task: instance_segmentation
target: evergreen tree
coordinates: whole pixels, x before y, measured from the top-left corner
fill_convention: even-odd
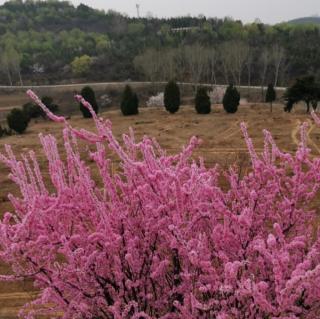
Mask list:
[[[139,113],[138,109],[139,105],[139,100],[137,94],[133,92],[132,88],[128,85],[126,85],[122,95],[121,108],[122,114],[125,116],[135,115]]]
[[[26,129],[29,123],[30,119],[26,113],[19,109],[15,108],[8,114],[7,119],[7,121],[9,128],[13,130],[19,134],[22,134]]]
[[[81,91],[81,95],[86,101],[90,103],[95,113],[98,113],[98,105],[96,101],[95,94],[92,88],[88,86],[85,86]],[[80,109],[82,113],[84,118],[91,118],[92,116],[88,109],[80,103]]]
[[[229,113],[236,113],[238,109],[238,107],[240,103],[240,94],[236,88],[232,85],[234,84],[230,84],[227,89],[223,99],[223,106],[226,112]]]
[[[179,109],[181,101],[180,100],[180,91],[179,87],[175,81],[172,81],[168,82],[165,88],[164,97],[164,102],[166,110],[171,113],[176,113]]]
[[[276,99],[276,92],[274,88],[273,84],[269,84],[268,87],[266,94],[266,103],[270,103],[270,110],[272,113],[272,109],[273,103]]]
[[[310,109],[310,103],[314,108],[320,99],[320,84],[316,81],[314,76],[307,76],[296,80],[294,84],[285,91],[284,97],[286,101],[286,105],[285,109],[286,113],[291,111],[295,103],[297,103],[300,101],[304,101],[307,106],[307,113]]]
[[[198,114],[209,114],[211,111],[211,103],[210,98],[207,93],[207,89],[203,87],[199,87],[197,90],[196,96],[195,99],[195,108]]]

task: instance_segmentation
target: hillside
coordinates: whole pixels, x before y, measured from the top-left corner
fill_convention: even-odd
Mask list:
[[[320,17],[316,16],[312,16],[314,17],[304,17],[291,20],[287,23],[292,24],[300,24],[298,25],[305,24],[320,24]]]
[[[188,16],[166,19],[161,19],[150,17],[132,18],[111,10],[105,12],[85,5],[74,6],[67,1],[52,1],[12,0],[0,5],[0,85],[7,85],[24,83],[49,84],[76,81],[123,81],[128,79],[137,80],[165,81],[172,77],[182,81],[214,83],[224,84],[230,82],[240,85],[264,85],[271,83],[282,86],[307,73],[320,74],[320,29],[316,27],[286,23],[272,26],[259,23],[246,24],[228,18],[192,17]]]

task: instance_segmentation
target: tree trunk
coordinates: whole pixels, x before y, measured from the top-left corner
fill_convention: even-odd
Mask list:
[[[216,73],[214,68],[212,68],[211,73],[211,82],[210,80],[211,84],[215,84],[216,86],[217,82],[216,77]]]
[[[21,77],[21,72],[22,71],[18,70],[19,79],[21,87],[22,85],[23,87],[22,75]]]
[[[13,85],[12,80],[11,74],[9,69],[7,66],[7,74],[10,86],[12,86]]]
[[[280,63],[276,65],[275,76],[274,87],[276,88],[278,84],[279,72],[280,67]]]
[[[264,92],[265,94],[264,89],[264,85],[261,85],[261,94],[262,102],[266,102],[265,99]]]

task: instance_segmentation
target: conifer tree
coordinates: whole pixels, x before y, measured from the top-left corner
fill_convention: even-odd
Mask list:
[[[202,87],[198,87],[195,99],[195,108],[198,114],[209,114],[211,111],[211,104],[210,97],[208,96],[206,88]]]
[[[139,105],[139,100],[137,94],[133,92],[132,88],[128,85],[127,84],[123,92],[121,104],[121,110],[123,115],[126,116],[135,115],[139,113],[138,109]]]
[[[223,99],[223,106],[226,112],[229,113],[236,113],[238,109],[238,107],[240,103],[240,94],[236,88],[232,85],[234,84],[230,84],[226,91],[226,92]]]
[[[7,121],[9,128],[20,134],[24,133],[29,123],[30,119],[28,115],[24,111],[17,108],[15,108],[8,114],[7,119]]]
[[[85,86],[81,91],[81,95],[86,101],[90,103],[92,107],[96,114],[98,113],[98,105],[96,101],[95,94],[95,93],[91,87],[89,86]],[[80,109],[82,113],[84,118],[91,118],[92,116],[91,114],[86,107],[84,107],[80,102]]]
[[[166,86],[165,88],[164,97],[164,101],[165,107],[167,111],[173,114],[177,112],[179,109],[181,101],[180,98],[180,91],[179,87],[175,81],[169,81]]]
[[[284,95],[284,99],[286,102],[285,111],[290,112],[295,104],[301,101],[305,101],[307,108],[307,113],[309,113],[311,105],[315,109],[320,99],[320,83],[315,80],[317,79],[313,76],[307,76],[302,78],[298,78],[294,84],[285,91]]]

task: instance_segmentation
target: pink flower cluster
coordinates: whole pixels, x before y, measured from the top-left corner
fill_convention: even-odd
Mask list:
[[[124,136],[121,145],[113,136],[110,123],[94,116],[97,133],[74,129],[63,118],[52,115],[33,93],[29,92],[30,96],[41,105],[51,119],[66,123],[63,132],[66,158],[63,162],[58,152],[56,139],[52,136],[39,136],[48,160],[53,191],[49,191],[44,182],[34,152],[23,156],[21,161],[16,158],[8,145],[0,159],[11,169],[11,178],[21,189],[21,198],[9,196],[15,209],[14,213],[6,213],[0,225],[0,259],[12,266],[14,276],[0,276],[1,280],[21,280],[31,277],[41,293],[38,299],[21,311],[21,317],[32,318],[41,313],[63,312],[63,318],[158,319],[296,319],[300,318],[315,319],[320,317],[320,237],[317,231],[316,212],[310,208],[319,194],[320,178],[320,159],[311,157],[306,144],[306,127],[302,126],[302,142],[295,155],[285,154],[278,149],[269,133],[265,131],[265,145],[263,154],[256,154],[244,124],[242,128],[252,160],[252,169],[243,178],[235,166],[223,173],[218,167],[207,169],[202,160],[192,160],[192,152],[199,142],[196,138],[191,139],[190,144],[175,156],[168,156],[154,140],[147,137],[136,143],[132,132]],[[79,156],[78,138],[96,144],[96,151],[89,154],[100,173],[100,181],[94,181],[89,168]],[[112,174],[109,156],[114,151],[122,162],[118,174]],[[220,186],[222,173],[228,183],[228,188]],[[92,112],[92,107],[83,101]]]

